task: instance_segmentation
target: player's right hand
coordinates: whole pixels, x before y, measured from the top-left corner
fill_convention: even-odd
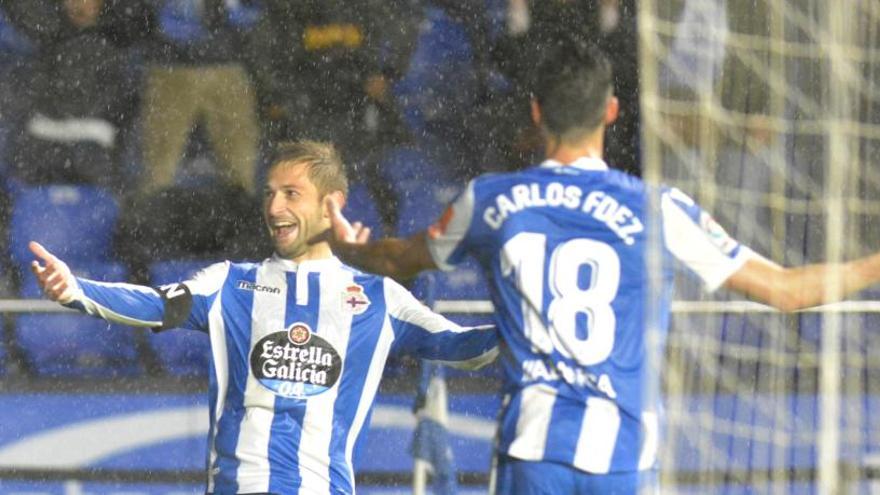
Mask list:
[[[75,279],[66,263],[62,261],[51,253],[43,246],[37,242],[31,241],[28,246],[32,253],[36,256],[37,260],[32,261],[31,266],[32,271],[36,277],[40,287],[49,299],[64,304],[71,302],[79,289]]]
[[[329,239],[331,246],[337,245],[345,243],[352,244],[365,244],[369,239],[371,229],[363,225],[359,222],[350,223],[341,212],[341,207],[334,198],[328,195],[325,200],[330,214],[331,225]]]

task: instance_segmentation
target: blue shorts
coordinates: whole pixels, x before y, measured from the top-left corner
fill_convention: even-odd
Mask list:
[[[495,495],[562,495],[567,494],[590,495],[594,494],[611,495],[641,495],[658,493],[657,475],[655,471],[643,471],[603,474],[591,474],[567,465],[554,462],[534,461],[525,461],[500,455],[496,469],[496,484]]]

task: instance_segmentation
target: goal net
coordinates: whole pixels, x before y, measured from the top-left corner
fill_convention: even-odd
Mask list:
[[[643,125],[643,174],[647,181],[675,185],[695,198],[734,237],[764,255],[786,265],[853,259],[880,248],[880,47],[880,1],[869,0],[642,0],[639,4],[641,98]],[[664,396],[665,418],[660,458],[663,493],[880,493],[880,480],[872,481],[880,464],[880,319],[874,299],[880,292],[865,291],[852,302],[786,316],[720,293],[706,296],[695,279],[679,275],[676,290],[677,302],[665,349],[655,354]],[[831,276],[826,283],[831,289],[840,281]]]

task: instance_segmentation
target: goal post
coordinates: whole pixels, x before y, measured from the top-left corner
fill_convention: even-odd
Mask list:
[[[732,236],[764,255],[786,265],[853,259],[880,247],[880,1],[860,0],[842,3],[831,0],[641,0],[639,7],[643,174],[647,182],[678,186],[714,215]],[[676,300],[719,305],[720,311],[675,311],[665,347],[658,335],[649,335],[654,369],[662,383],[666,418],[660,457],[663,493],[704,493],[751,488],[756,493],[862,493],[871,486],[880,447],[880,423],[872,412],[880,393],[879,318],[873,311],[878,292],[867,291],[851,303],[790,316],[759,310],[726,294],[705,295],[694,278],[677,277]],[[832,292],[841,281],[832,274],[825,283]],[[660,269],[659,262],[648,263],[652,274]]]

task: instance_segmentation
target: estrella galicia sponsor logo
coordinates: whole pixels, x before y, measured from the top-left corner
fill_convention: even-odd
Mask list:
[[[285,330],[272,333],[262,338],[251,351],[250,363],[253,374],[262,385],[278,395],[289,398],[305,398],[325,392],[337,382],[341,371],[342,363],[338,352],[324,339],[314,334],[307,324],[298,321]]]
[[[262,285],[252,282],[244,280],[238,280],[236,286],[238,289],[257,292],[263,292],[273,294],[280,294],[281,292],[280,288]]]

